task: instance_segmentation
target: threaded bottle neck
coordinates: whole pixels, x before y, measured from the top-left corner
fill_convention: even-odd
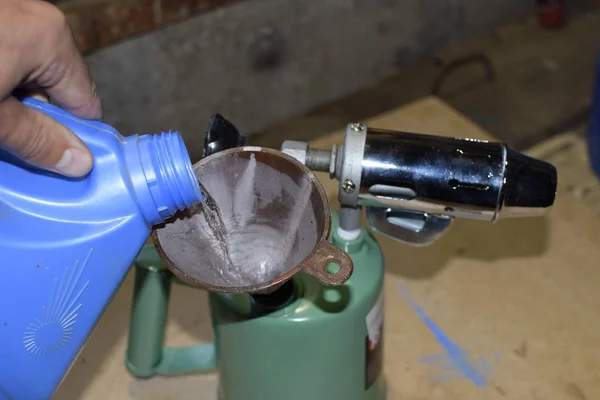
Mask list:
[[[124,145],[125,157],[129,172],[142,213],[149,224],[155,225],[164,221],[177,212],[204,200],[204,195],[194,174],[191,161],[181,135],[177,131],[152,135],[136,135],[127,137]]]

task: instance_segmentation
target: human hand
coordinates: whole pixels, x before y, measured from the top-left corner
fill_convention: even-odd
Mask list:
[[[84,143],[66,127],[40,112],[24,106],[13,94],[18,89],[37,92],[49,97],[65,110],[81,118],[99,120],[102,116],[102,108],[87,67],[75,43],[64,14],[52,4],[38,0],[0,0],[0,146],[33,165],[71,177],[79,177],[88,173],[93,165],[92,155]]]

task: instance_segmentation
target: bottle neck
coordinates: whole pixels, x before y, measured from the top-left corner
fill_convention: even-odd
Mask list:
[[[204,200],[204,195],[194,174],[191,161],[181,135],[177,131],[152,135],[133,135],[125,138],[124,149],[126,163],[131,181],[141,210],[147,222],[152,226],[160,223],[171,217],[178,211],[192,206]]]

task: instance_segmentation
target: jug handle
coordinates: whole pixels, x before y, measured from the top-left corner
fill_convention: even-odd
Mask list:
[[[163,346],[170,289],[174,277],[159,258],[153,244],[149,243],[143,247],[135,262],[135,283],[130,322],[130,328],[125,360],[126,365],[131,374],[137,377],[144,378],[157,374],[170,375],[211,370],[216,368],[216,355],[214,343],[210,343],[184,347],[174,348]]]

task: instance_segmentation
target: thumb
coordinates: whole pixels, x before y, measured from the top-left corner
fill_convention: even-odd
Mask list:
[[[80,139],[66,127],[40,112],[27,107],[14,97],[10,96],[0,101],[0,147],[11,152],[30,164],[71,177],[80,177],[88,173],[92,169],[93,161],[91,153]]]

